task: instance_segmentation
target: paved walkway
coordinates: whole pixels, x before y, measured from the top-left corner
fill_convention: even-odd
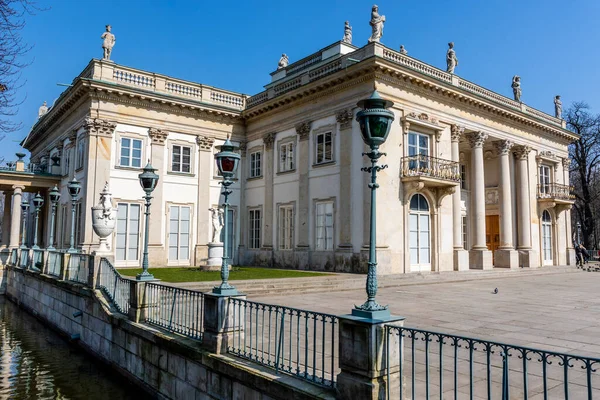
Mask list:
[[[405,326],[427,329],[561,352],[570,352],[587,356],[600,357],[600,272],[586,272],[572,268],[556,274],[525,274],[521,276],[460,282],[441,282],[434,284],[414,284],[380,289],[377,297],[380,304],[388,304],[393,314],[406,317]],[[363,289],[349,291],[293,294],[283,295],[251,296],[249,300],[294,307],[335,314],[348,314],[354,304],[361,304],[367,298]],[[499,293],[492,293],[496,287]]]

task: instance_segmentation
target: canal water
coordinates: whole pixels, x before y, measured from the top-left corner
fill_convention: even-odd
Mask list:
[[[72,344],[68,342],[19,307],[0,296],[0,399],[22,400],[39,399],[83,399],[87,400],[104,399],[116,400],[125,399],[149,399],[141,389],[135,387],[111,369],[101,364]]]

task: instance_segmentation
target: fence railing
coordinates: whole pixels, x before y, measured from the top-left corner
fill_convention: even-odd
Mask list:
[[[29,264],[30,260],[29,253],[30,255],[29,249],[19,249],[19,261],[18,263],[19,267],[23,268],[27,268]]]
[[[571,201],[575,201],[574,187],[572,186],[554,183],[547,183],[545,184],[538,184],[538,190],[537,195],[538,199],[557,199]]]
[[[146,288],[147,315],[145,322],[188,337],[201,340],[203,335],[204,303],[203,293],[196,291],[167,286],[153,283],[147,283]]]
[[[68,270],[66,275],[66,279],[75,282],[87,284],[89,275],[89,260],[90,256],[86,254],[71,253],[68,265]]]
[[[401,173],[403,177],[421,176],[458,182],[460,181],[460,176],[459,163],[452,161],[421,154],[411,156],[403,157]]]
[[[19,250],[15,248],[11,250],[10,259],[10,265],[16,266],[18,262],[19,256]]]
[[[327,387],[334,387],[338,368],[338,316],[255,302],[230,297],[228,313],[233,320],[234,332],[228,348],[229,353],[297,377]]]
[[[47,269],[46,272],[47,274],[55,276],[60,276],[62,265],[63,263],[64,253],[57,251],[48,251]]]
[[[44,262],[44,250],[40,249],[33,249],[32,252],[32,261],[30,265],[31,270],[41,271],[43,270]]]
[[[386,355],[397,352],[401,360],[398,373],[388,371],[387,398],[415,399],[472,397],[494,399],[565,398],[592,398],[592,392],[600,395],[600,383],[597,372],[600,365],[600,359],[555,352],[417,329],[386,325],[387,346]],[[398,349],[389,348],[392,342],[398,342]]]
[[[122,278],[109,261],[105,258],[101,258],[99,275],[96,286],[109,298],[117,310],[122,313],[127,314],[129,310],[130,298],[130,284],[129,280]]]

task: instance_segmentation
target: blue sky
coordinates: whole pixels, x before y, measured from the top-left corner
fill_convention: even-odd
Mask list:
[[[100,58],[102,53],[100,36],[106,24],[111,24],[117,39],[112,58],[116,63],[249,94],[258,93],[269,80],[269,73],[275,69],[281,53],[286,52],[293,62],[342,38],[344,21],[349,20],[353,29],[353,43],[358,46],[366,44],[370,31],[369,20],[372,1],[353,0],[285,2],[266,1],[132,0],[36,0],[50,9],[29,18],[23,38],[35,47],[29,55],[33,62],[22,74],[26,81],[22,95],[27,97],[15,118],[23,123],[23,129],[4,138],[0,146],[0,155],[12,160],[20,142],[36,120],[38,108],[45,99],[50,105],[65,88],[55,83],[70,83],[92,58]],[[600,87],[598,75],[600,26],[597,22],[600,11],[600,0],[565,1],[561,0],[387,0],[377,2],[380,13],[387,17],[382,43],[396,50],[403,43],[410,55],[444,69],[447,43],[453,40],[459,61],[457,75],[502,94],[512,97],[511,77],[516,74],[522,77],[523,102],[552,114],[554,96],[560,93],[565,108],[574,101],[587,101],[595,112],[600,112]]]

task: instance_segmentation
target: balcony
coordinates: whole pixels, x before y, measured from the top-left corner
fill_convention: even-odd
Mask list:
[[[575,196],[573,192],[574,189],[573,186],[566,185],[553,183],[548,183],[546,184],[538,184],[537,191],[537,198],[540,203],[570,204],[575,202]]]
[[[421,186],[436,187],[443,188],[457,186],[460,182],[460,174],[459,163],[450,160],[442,159],[421,154],[402,158],[401,175],[402,182],[422,183]]]

